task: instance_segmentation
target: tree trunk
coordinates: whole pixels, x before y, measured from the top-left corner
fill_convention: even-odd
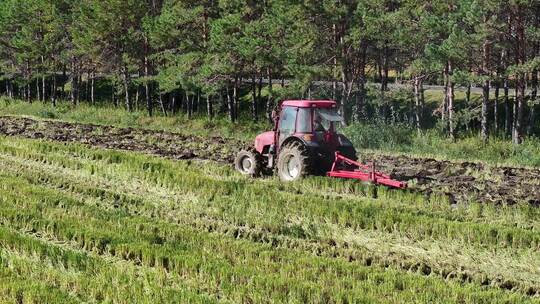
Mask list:
[[[78,102],[79,104],[82,99],[81,95],[82,96],[85,96],[86,93],[84,91],[84,94],[81,94],[81,84],[83,83],[82,78],[82,76],[79,70],[78,73],[78,90],[76,96],[77,100],[77,104]],[[78,66],[77,69],[79,69]]]
[[[41,62],[43,70],[43,74],[41,79],[42,83],[42,88],[41,86],[42,92],[42,101],[45,102],[46,100],[46,84],[45,69],[45,65],[44,56],[41,56]]]
[[[195,112],[195,95],[191,95],[191,99],[187,99],[189,100],[189,104],[190,118],[193,117],[193,113]]]
[[[483,84],[482,90],[483,92],[482,106],[481,121],[481,137],[484,142],[487,141],[488,137],[488,116],[489,94],[489,90],[490,92],[489,84],[489,80],[485,80]]]
[[[257,120],[257,103],[256,88],[255,75],[252,75],[252,97],[251,112],[252,120],[255,121]]]
[[[234,104],[234,100],[230,93],[229,87],[227,84],[226,89],[227,101],[227,105],[230,121],[233,122],[235,121],[235,117],[234,110],[235,106]]]
[[[269,122],[272,123],[272,114],[273,104],[273,88],[272,77],[272,73],[270,68],[269,67],[267,71],[268,83],[268,96],[266,104],[266,116]]]
[[[149,78],[149,61],[148,56],[149,50],[148,41],[146,37],[145,36],[144,51],[144,68],[145,84],[144,82],[145,89],[146,105],[147,111],[149,116],[152,116],[153,112],[153,103],[152,103],[150,90],[149,81],[148,76]]]
[[[489,61],[489,41],[485,40],[482,47],[482,73],[485,78],[483,84],[482,88],[483,96],[482,102],[481,125],[481,137],[484,142],[486,142],[488,138],[488,114],[489,98],[490,82],[488,78],[489,74],[488,67]],[[487,17],[484,17],[484,22],[487,22]]]
[[[352,81],[347,79],[347,76],[345,76],[345,72],[343,72],[342,79],[342,84],[343,88],[342,95],[342,99],[339,105],[339,110],[343,119],[343,120],[342,124],[346,126],[349,125],[350,121],[350,116],[348,112],[347,114],[347,106],[349,103],[352,90],[352,85],[353,85]]]
[[[538,70],[537,72],[536,70],[532,72],[531,88],[530,103],[528,125],[527,130],[527,132],[530,136],[533,133],[536,113],[535,111],[537,94],[538,86]]]
[[[206,95],[207,111],[207,115],[210,120],[212,120],[213,116],[213,106],[212,101],[208,93]]]
[[[364,113],[365,99],[366,94],[365,89],[366,76],[365,72],[367,52],[366,46],[364,42],[361,42],[361,47],[359,67],[358,84],[358,92],[356,102],[356,121],[358,122],[362,121],[365,117]]]
[[[515,117],[512,139],[513,144],[521,144],[523,140],[523,119],[525,107],[525,98],[526,74],[522,72],[518,72],[516,86],[516,102],[515,107],[516,111],[514,113]],[[516,34],[517,41],[516,46],[516,64],[521,65],[526,62],[526,48],[525,27],[522,6],[516,5],[512,8],[515,10],[516,19],[514,23],[514,27]]]
[[[172,115],[176,114],[177,110],[176,99],[173,92],[171,92],[168,94],[169,98],[169,110],[172,114]]]
[[[509,135],[511,134],[512,124],[512,119],[513,115],[512,112],[512,108],[510,104],[509,93],[509,82],[508,78],[505,77],[503,83],[504,99],[505,119],[505,132],[508,136]]]
[[[113,85],[112,87],[111,96],[113,103],[116,109],[117,107],[118,109],[119,104],[118,106],[118,101],[116,97],[116,89]]]
[[[7,90],[7,94],[9,98],[13,98],[14,96],[13,88],[13,84],[11,80],[12,79],[8,79],[6,82]]]
[[[446,132],[447,130],[447,117],[448,93],[448,66],[446,63],[443,74],[444,84],[444,96],[443,101],[440,107],[441,115],[441,119],[443,127],[443,131]]]
[[[515,117],[512,141],[515,144],[521,144],[523,140],[523,123],[525,96],[525,76],[522,72],[517,78],[516,89],[516,99],[514,107],[515,109]]]
[[[30,81],[29,81],[26,87],[27,91],[27,99],[29,103],[32,103],[31,90],[31,86]]]
[[[70,96],[72,105],[76,105],[77,104],[78,86],[78,78],[76,70],[75,58],[73,57],[72,56],[71,69],[70,78],[72,86]]]
[[[421,81],[420,84],[420,90],[421,108],[421,116],[422,120],[424,118],[425,104],[425,97],[424,92],[423,81]]]
[[[89,100],[90,102],[89,94],[90,76],[89,72],[87,72],[87,80],[85,84],[84,96],[84,100],[88,102]],[[81,84],[82,82],[82,75],[80,79]]]
[[[238,77],[235,77],[233,92],[234,112],[233,110],[234,117],[234,121],[237,121],[239,118],[239,86],[239,82],[241,83],[242,81],[242,79],[239,80]]]
[[[37,101],[41,101],[41,91],[39,83],[39,78],[36,78],[36,89]]]
[[[163,115],[166,116],[167,116],[167,112],[165,106],[163,102],[162,93],[159,93],[159,101]]]
[[[196,113],[199,113],[200,109],[200,99],[201,95],[199,90],[197,90],[197,95],[196,93],[197,99],[195,110]]]
[[[42,77],[42,101],[45,102],[47,97],[46,96],[46,78],[44,74]]]
[[[127,111],[131,112],[133,111],[131,98],[130,97],[129,90],[130,80],[129,71],[127,67],[125,65],[123,68],[123,81],[125,97],[125,104]]]
[[[259,77],[257,88],[257,103],[259,107],[261,107],[262,101],[262,95],[263,79],[262,72]],[[259,113],[259,110],[258,111]]]
[[[135,102],[134,106],[136,111],[140,110],[139,109],[140,90],[140,86],[138,85],[136,86],[135,95],[136,93],[135,98]]]
[[[192,115],[192,103],[190,99],[190,97],[188,91],[186,91],[185,94],[186,101],[186,105],[187,111],[188,119],[191,119]]]
[[[90,83],[91,81],[91,89],[90,87],[91,92],[90,96],[92,106],[93,105],[95,105],[95,76],[93,71],[91,77]]]
[[[447,67],[447,91],[448,113],[448,119],[449,135],[452,140],[456,139],[455,138],[454,125],[453,118],[454,90],[454,84],[452,78],[453,70],[452,63],[448,60]]]
[[[57,94],[57,76],[54,72],[52,78],[53,79],[52,83],[51,92],[51,99],[53,106],[56,106]]]
[[[499,101],[500,87],[499,78],[497,77],[495,84],[494,99],[493,112],[494,118],[493,116],[494,121],[493,123],[494,131],[493,129],[495,135],[496,133],[497,135],[499,126],[498,127],[499,122],[498,115],[499,117],[499,112],[498,105]]]
[[[148,81],[149,80],[146,80],[145,85],[146,104],[148,115],[151,117],[153,114],[153,105],[151,97],[150,88]]]
[[[421,106],[421,101],[420,84],[422,80],[421,80],[419,76],[415,76],[413,82],[414,80],[414,87],[415,105],[414,110],[415,108],[415,124],[417,131],[417,132],[420,136],[421,133],[421,120],[422,122],[421,113],[422,113]]]
[[[66,69],[67,69],[65,64],[63,65],[62,76],[62,80],[61,85],[62,83],[61,90],[61,94],[60,98],[63,99],[65,99],[65,86],[67,77],[66,73],[67,73]]]
[[[4,94],[8,97],[10,97],[9,81],[10,80],[6,79],[5,84],[5,88],[6,92],[5,90],[6,94]]]

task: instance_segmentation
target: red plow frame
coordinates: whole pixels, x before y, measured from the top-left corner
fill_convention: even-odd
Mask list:
[[[356,179],[377,184],[384,185],[390,187],[403,189],[407,188],[407,183],[392,179],[389,175],[376,171],[375,167],[375,163],[371,163],[371,166],[362,164],[342,156],[339,152],[335,152],[335,159],[331,169],[327,174],[328,176],[341,178]],[[351,169],[350,168],[337,170],[340,164],[345,164],[349,167],[356,167]],[[346,165],[341,167],[347,167]]]

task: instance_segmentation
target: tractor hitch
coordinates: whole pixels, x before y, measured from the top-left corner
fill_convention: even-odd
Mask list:
[[[374,162],[369,165],[363,164],[345,157],[338,152],[335,152],[335,159],[330,171],[327,174],[328,176],[340,178],[355,179],[359,180],[401,189],[407,188],[407,183],[405,182],[394,180],[390,176],[376,170],[376,167]]]

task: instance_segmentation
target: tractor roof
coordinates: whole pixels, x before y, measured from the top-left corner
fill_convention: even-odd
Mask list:
[[[306,107],[328,108],[335,107],[336,103],[335,101],[329,100],[285,100],[287,101],[283,101],[282,106]]]

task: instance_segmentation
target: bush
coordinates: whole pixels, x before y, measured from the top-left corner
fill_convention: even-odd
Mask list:
[[[372,149],[395,150],[403,147],[410,146],[413,142],[415,135],[415,131],[407,126],[402,124],[390,125],[386,125],[382,123],[375,123],[371,124],[354,124],[346,127],[343,131],[347,136],[355,145],[359,149],[363,148]]]

